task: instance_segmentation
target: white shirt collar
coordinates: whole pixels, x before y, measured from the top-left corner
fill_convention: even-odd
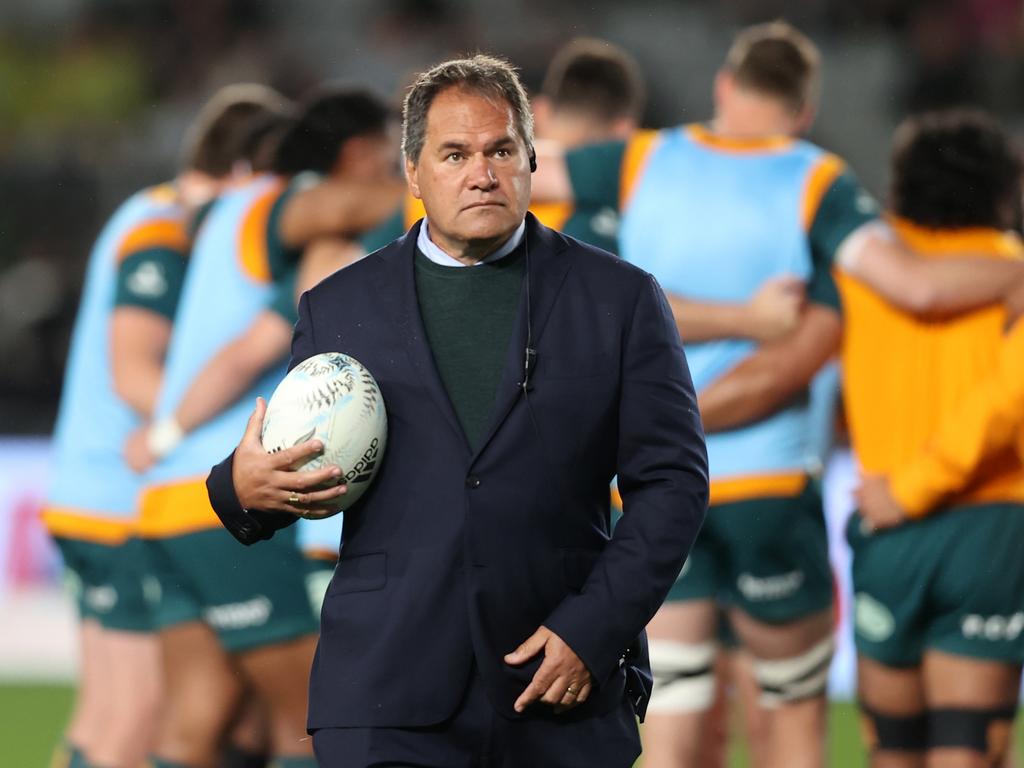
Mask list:
[[[418,234],[417,247],[429,260],[441,266],[452,267],[476,266],[485,263],[491,263],[508,255],[521,243],[525,234],[526,221],[524,220],[504,244],[482,260],[472,265],[468,265],[452,257],[445,252],[429,238],[428,229],[428,221],[425,217]]]

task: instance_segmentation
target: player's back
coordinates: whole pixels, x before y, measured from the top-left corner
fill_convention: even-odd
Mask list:
[[[203,221],[196,236],[165,365],[165,375],[156,410],[156,419],[173,414],[195,377],[218,351],[246,330],[256,315],[270,303],[274,285],[265,233],[270,210],[286,183],[277,177],[266,175],[256,178],[224,194],[215,202]],[[187,436],[180,445],[150,472],[146,482],[158,482],[202,475],[230,449],[243,429],[252,407],[251,397],[246,396]],[[283,375],[283,364],[260,378],[253,388],[267,395]]]
[[[925,446],[946,413],[955,410],[976,383],[996,368],[1006,317],[1002,306],[986,308],[947,320],[920,320],[892,307],[864,285],[840,272],[837,279],[843,301],[844,335],[842,354],[844,397],[853,447],[865,472],[887,474],[907,463]],[[1024,259],[1024,247],[1017,236],[991,229],[927,230],[904,221],[893,222],[898,234],[919,252],[935,259],[969,251],[1003,259]],[[969,489],[955,501],[1024,500],[1024,469],[1016,452],[1009,449],[988,462]]]
[[[816,268],[807,233],[826,183],[833,181],[840,161],[814,145],[786,137],[733,139],[716,136],[700,126],[692,125],[660,132],[640,157],[631,161],[639,170],[623,176],[624,213],[620,235],[622,257],[655,275],[665,290],[697,301],[745,303],[767,279],[788,274],[808,281]],[[809,454],[806,402],[800,402],[750,426],[708,436],[709,463],[715,479],[803,470]],[[738,338],[686,344],[687,360],[698,392],[754,351],[755,343]]]
[[[128,255],[151,248],[169,247],[185,253],[187,238],[184,212],[169,184],[143,189],[123,203],[105,226],[92,250],[71,344],[54,441],[54,471],[46,519],[51,528],[61,525],[59,518],[68,511],[96,512],[101,516],[125,518],[133,516],[139,480],[122,459],[123,441],[140,423],[139,417],[115,392],[110,353],[110,321],[114,308],[119,263]],[[149,282],[147,286],[134,286],[138,293],[161,291],[163,277],[159,272],[141,271],[132,275],[132,280]]]

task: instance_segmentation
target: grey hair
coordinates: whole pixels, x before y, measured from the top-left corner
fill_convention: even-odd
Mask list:
[[[448,88],[456,87],[480,94],[486,98],[504,101],[512,108],[515,131],[524,141],[529,151],[534,145],[533,118],[526,92],[512,64],[499,58],[482,54],[477,54],[467,58],[445,61],[420,74],[408,91],[403,106],[403,125],[402,148],[405,157],[414,163],[418,162],[425,140],[428,111],[437,95]]]

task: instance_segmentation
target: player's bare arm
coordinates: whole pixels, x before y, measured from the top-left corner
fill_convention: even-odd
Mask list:
[[[1016,445],[1019,451],[1021,431],[1024,426],[1024,324],[1017,322],[1009,330],[994,369],[985,371],[976,384],[952,409],[947,410],[935,431],[913,460],[902,465],[891,476],[865,475],[856,493],[862,515],[876,528],[885,528],[926,515],[971,484],[990,460]]]
[[[258,315],[244,332],[219,351],[194,378],[172,417],[162,423],[142,426],[129,437],[124,450],[126,460],[135,471],[143,472],[174,448],[182,438],[233,404],[270,368],[286,359],[290,348],[293,325],[276,311],[266,310]],[[361,257],[365,253],[357,244],[338,238],[327,238],[315,242],[304,251],[298,269],[294,299],[332,273]]]
[[[836,258],[843,271],[864,282],[895,306],[916,315],[928,317],[944,317],[963,313],[991,304],[1003,302],[1014,288],[1024,280],[1024,263],[999,260],[966,253],[957,258],[927,259],[918,255],[904,244],[881,223],[868,224],[849,236],[840,248]]]
[[[536,203],[565,202],[569,203],[574,202],[575,197],[565,157],[565,150],[559,143],[549,140],[537,140],[535,144],[537,159],[537,169],[531,176],[531,200]]]
[[[797,327],[804,299],[804,282],[795,276],[782,276],[766,280],[747,303],[703,302],[670,293],[666,293],[682,340],[686,342],[699,342],[720,339],[748,339],[762,343],[777,340],[789,334]]]
[[[712,432],[735,428],[761,419],[781,408],[808,386],[816,373],[838,350],[841,334],[841,322],[837,312],[819,304],[810,304],[804,311],[796,330],[788,337],[761,347],[699,393],[698,402],[705,431]]]
[[[156,404],[163,373],[163,363],[171,333],[171,322],[161,314],[135,306],[122,306],[114,310],[111,320],[111,362],[115,391],[126,403],[142,417],[147,418],[151,415]]]
[[[358,233],[371,229],[394,212],[405,195],[405,183],[397,178],[368,181],[329,179],[299,192],[287,203],[281,216],[279,233],[282,241],[288,247],[301,247],[320,237]]]

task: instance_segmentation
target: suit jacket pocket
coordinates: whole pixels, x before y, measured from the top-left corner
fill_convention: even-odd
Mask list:
[[[580,592],[584,584],[589,577],[597,560],[602,555],[600,551],[585,549],[563,549],[562,553],[563,567],[563,575],[567,588],[576,592]]]
[[[351,555],[347,556],[343,554],[336,567],[330,587],[327,594],[327,598],[343,594],[380,590],[385,586],[387,580],[386,567],[386,552],[373,552]]]

